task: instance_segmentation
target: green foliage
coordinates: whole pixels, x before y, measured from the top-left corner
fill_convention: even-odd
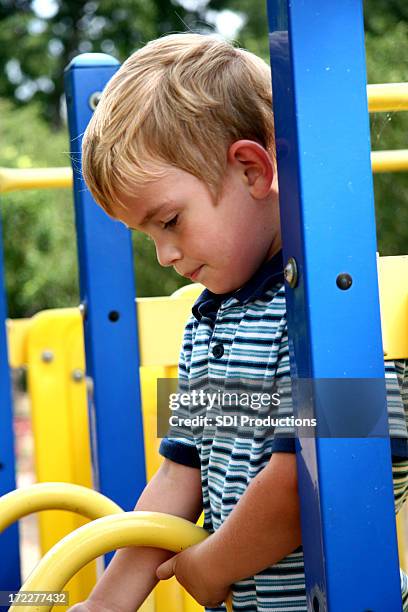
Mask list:
[[[118,3],[112,0],[69,0],[50,2],[48,6],[56,12],[45,18],[35,13],[35,4],[24,0],[14,3],[0,0],[0,54],[7,70],[0,73],[0,97],[8,97],[19,107],[31,102],[37,102],[43,117],[55,127],[61,127],[60,105],[63,94],[63,71],[73,57],[84,52],[102,52],[110,54],[123,61],[137,48],[149,40],[169,31],[182,31],[196,26],[204,18],[200,10],[187,10],[170,0],[122,0]]]
[[[3,194],[0,201],[3,221],[3,233],[6,281],[10,317],[29,316],[40,309],[78,304],[78,292],[77,267],[75,253],[75,237],[72,198],[70,190],[37,190],[14,192]],[[51,136],[49,126],[39,119],[39,109],[34,105],[17,110],[8,102],[0,99],[0,111],[2,118],[0,126],[0,139],[4,146],[0,150],[0,166],[15,168],[65,166],[69,165],[68,140],[65,130]]]

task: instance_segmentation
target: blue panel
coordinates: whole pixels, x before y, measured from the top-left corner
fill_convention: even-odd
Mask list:
[[[342,413],[341,428],[333,428],[333,437],[301,438],[298,444],[298,465],[302,512],[302,527],[309,609],[334,612],[402,610],[392,484],[390,446],[386,431],[386,411],[383,358],[376,265],[376,242],[368,122],[362,2],[358,0],[293,2],[287,0],[268,0],[268,6],[284,259],[296,258],[300,280],[295,288],[287,287],[288,323],[292,373],[298,393],[295,410],[299,416],[324,415],[336,422],[335,403],[327,393],[307,395],[297,380],[312,378],[318,390],[321,379],[340,380],[361,379],[361,384],[377,391],[360,407],[366,411],[360,438],[354,437],[353,413]],[[350,275],[353,284],[347,290],[340,289],[335,281],[342,272]],[[343,396],[345,407],[352,399],[345,387]],[[373,436],[373,420],[378,421],[377,438]]]
[[[5,324],[6,316],[6,308],[3,269],[3,251],[1,227],[0,221],[0,497],[16,488],[13,422],[13,416],[11,396],[11,382],[8,358],[6,330]],[[18,525],[14,524],[0,535],[0,590],[18,590],[20,586],[20,569]]]
[[[127,510],[131,510],[145,485],[145,464],[140,392],[138,343],[131,236],[129,231],[120,223],[112,221],[93,200],[84,183],[80,172],[82,135],[91,117],[92,111],[88,102],[92,94],[102,90],[119,66],[115,59],[101,54],[87,54],[73,60],[66,71],[65,82],[74,173],[74,190],[80,273],[81,302],[86,306],[86,316],[84,324],[86,352],[87,375],[93,379],[93,396],[90,402],[95,480],[95,487]]]

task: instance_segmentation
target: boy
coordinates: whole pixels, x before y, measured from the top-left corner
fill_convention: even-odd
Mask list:
[[[174,267],[178,273],[207,287],[194,306],[186,326],[180,358],[179,377],[182,385],[192,388],[198,380],[252,379],[272,386],[289,375],[289,363],[270,76],[269,67],[256,56],[215,37],[190,33],[167,36],[151,42],[131,56],[111,79],[85,133],[83,143],[83,173],[88,186],[96,200],[110,216],[154,239],[159,264]],[[212,535],[204,542],[178,554],[147,548],[119,550],[87,601],[74,610],[132,612],[139,607],[158,580],[174,575],[207,610],[222,611],[228,592],[232,589],[234,610],[259,611],[274,610],[307,611],[301,538],[294,439],[289,429],[269,436],[254,426],[250,438],[204,428],[185,438],[164,437],[160,449],[165,461],[140,498],[135,509],[171,513],[195,522],[204,507],[205,527]],[[401,398],[395,395],[389,405],[394,461],[393,473],[401,505],[407,486],[407,434]],[[400,362],[396,371],[388,365],[388,378],[396,387],[408,369]],[[290,402],[282,414],[291,415]]]

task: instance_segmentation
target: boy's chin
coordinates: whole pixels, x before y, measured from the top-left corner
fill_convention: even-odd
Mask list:
[[[201,284],[207,288],[210,291],[215,294],[220,295],[233,292],[239,289],[241,287],[239,286],[234,286],[234,285],[230,283],[231,284],[224,283],[226,284],[220,284],[208,282],[201,282]]]

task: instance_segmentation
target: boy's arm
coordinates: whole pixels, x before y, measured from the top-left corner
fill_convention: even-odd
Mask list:
[[[296,455],[291,453],[274,453],[266,467],[253,479],[233,510],[218,530],[203,542],[179,554],[166,565],[168,569],[173,563],[176,576],[187,576],[187,582],[180,580],[194,596],[194,577],[197,567],[206,567],[206,573],[202,577],[203,583],[208,582],[209,592],[214,588],[225,586],[254,575],[269,566],[274,564],[295,550],[301,543],[300,510],[297,483]],[[159,569],[160,578],[164,577]],[[193,581],[190,585],[190,575]]]
[[[105,610],[111,612],[134,612],[146,598],[157,583],[156,570],[159,564],[170,558],[174,553],[160,549],[145,547],[131,547],[118,550],[108,567],[96,585],[86,602],[86,606],[89,611],[101,612]],[[184,518],[195,523],[198,519],[202,510],[202,499],[200,470],[176,463],[170,460],[165,459],[158,471],[145,488],[136,505],[135,510],[163,512]]]
[[[244,494],[221,527],[205,542],[208,556],[210,560],[209,567],[215,562],[214,572],[219,571],[225,574],[229,584],[256,574],[267,567],[273,565],[296,549],[301,543],[300,508],[297,481],[296,453],[274,453],[267,465],[251,482]]]

